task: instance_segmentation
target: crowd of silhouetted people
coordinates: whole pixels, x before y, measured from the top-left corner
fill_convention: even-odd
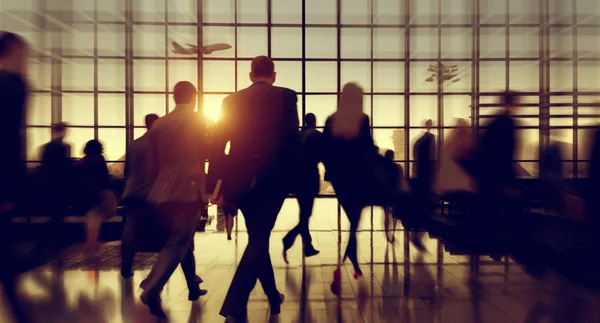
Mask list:
[[[51,217],[57,221],[65,215],[75,193],[86,220],[86,251],[95,252],[102,222],[117,214],[119,204],[127,209],[122,239],[122,277],[132,277],[134,254],[150,245],[159,255],[151,271],[141,284],[141,300],[157,317],[165,317],[160,298],[161,291],[176,268],[181,265],[189,291],[188,297],[192,302],[209,291],[199,288],[203,280],[197,275],[194,254],[194,234],[200,213],[213,203],[226,218],[226,235],[231,239],[233,220],[240,210],[244,217],[248,234],[248,243],[236,271],[220,312],[230,322],[245,322],[249,294],[259,280],[269,301],[271,315],[279,314],[284,297],[277,287],[269,249],[271,232],[284,201],[292,193],[299,203],[299,222],[283,239],[284,259],[298,236],[302,238],[304,256],[309,257],[319,254],[312,242],[309,225],[320,183],[318,164],[326,166],[325,180],[331,183],[350,223],[350,235],[344,255],[353,264],[356,279],[362,275],[357,255],[357,232],[363,207],[380,205],[386,212],[386,230],[395,230],[395,221],[402,221],[405,229],[417,228],[434,213],[434,200],[445,200],[473,215],[471,225],[482,225],[490,218],[514,219],[522,210],[522,194],[515,183],[514,158],[518,143],[513,112],[520,104],[520,93],[510,91],[498,94],[502,111],[487,124],[483,135],[476,135],[466,120],[458,119],[441,148],[437,149],[432,120],[425,121],[425,132],[414,144],[411,182],[391,150],[382,155],[372,136],[370,119],[363,111],[363,90],[359,84],[352,82],[344,85],[336,110],[326,121],[323,131],[318,130],[315,114],[306,114],[302,126],[298,117],[297,94],[294,90],[276,86],[275,64],[268,57],[260,56],[252,60],[250,78],[253,84],[223,99],[220,121],[211,125],[196,111],[197,89],[191,82],[178,82],[172,90],[176,108],[163,117],[148,115],[145,120],[147,132],[128,146],[125,164],[125,188],[122,196],[116,196],[110,186],[110,178],[100,141],[90,140],[85,146],[84,157],[73,163],[71,147],[64,141],[68,125],[59,123],[52,126],[52,141],[42,147],[40,172]],[[27,188],[23,186],[26,169],[23,154],[23,134],[28,88],[26,78],[27,45],[18,35],[5,33],[0,36],[0,103],[3,113],[0,148],[1,161],[0,212],[3,230],[9,230],[8,216]],[[540,177],[547,184],[545,193],[557,214],[566,212],[562,178],[560,146],[552,145],[541,154]],[[8,266],[1,266],[4,292],[13,303],[16,314],[24,323],[26,315],[16,299],[14,274]],[[591,178],[599,178],[600,140],[594,140]],[[413,231],[411,241],[418,250],[425,250],[419,229]],[[340,274],[336,271],[331,290],[340,294]],[[10,241],[0,241],[3,255],[7,255]]]

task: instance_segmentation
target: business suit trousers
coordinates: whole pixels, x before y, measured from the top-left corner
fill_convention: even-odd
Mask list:
[[[156,262],[147,278],[146,292],[153,294],[160,294],[164,286],[174,271],[180,263],[188,286],[197,283],[195,273],[195,260],[193,252],[193,239],[198,218],[198,207],[193,203],[186,203],[171,202],[157,206],[162,216],[168,216],[170,220],[169,236],[165,245],[160,252]]]
[[[305,248],[312,248],[312,238],[310,234],[309,228],[309,224],[310,218],[313,212],[314,202],[315,199],[318,194],[318,182],[317,185],[317,190],[299,190],[296,195],[299,207],[299,223],[291,230],[287,234],[284,239],[293,242],[297,236],[297,235],[301,235]]]
[[[248,243],[236,271],[220,312],[224,316],[232,316],[242,321],[246,321],[247,305],[250,293],[254,288],[257,280],[259,280],[271,304],[279,304],[280,296],[276,286],[273,268],[269,251],[269,242],[271,233],[282,205],[288,194],[281,184],[273,182],[259,186],[241,199],[238,205],[245,219],[248,235]]]

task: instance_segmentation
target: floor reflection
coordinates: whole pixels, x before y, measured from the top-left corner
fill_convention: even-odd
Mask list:
[[[388,244],[383,233],[359,233],[360,258],[365,267],[364,278],[354,281],[352,267],[342,267],[343,279],[341,297],[331,294],[329,287],[338,259],[338,242],[345,243],[348,236],[330,232],[315,232],[315,242],[322,253],[315,258],[302,259],[300,243],[290,251],[290,265],[286,265],[280,257],[282,250],[280,243],[283,232],[273,235],[272,256],[279,288],[287,296],[279,318],[269,319],[268,303],[260,286],[251,293],[249,307],[249,322],[400,322],[411,323],[464,322],[483,323],[600,322],[600,310],[598,294],[570,283],[558,275],[551,273],[541,279],[531,278],[515,263],[509,262],[510,271],[505,274],[505,265],[485,257],[477,258],[447,254],[437,240],[424,238],[429,252],[420,253],[404,242],[403,234],[396,234],[397,242]],[[72,249],[64,254],[64,267],[49,265],[20,275],[20,295],[34,322],[116,323],[158,322],[139,301],[140,290],[138,285],[148,272],[155,255],[143,254],[136,256],[135,277],[128,280],[120,279],[117,243],[103,245],[99,255],[93,259],[82,257],[78,249]],[[161,296],[170,322],[223,322],[218,312],[247,239],[244,233],[232,241],[226,241],[222,234],[206,233],[196,235],[196,247],[197,265],[209,294],[196,302],[188,302],[184,276],[177,270]],[[6,303],[2,298],[0,313],[3,322],[12,323]],[[478,261],[479,271],[471,269]]]

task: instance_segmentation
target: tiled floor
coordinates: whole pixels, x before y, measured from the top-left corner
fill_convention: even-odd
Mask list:
[[[272,239],[271,252],[279,289],[287,296],[280,315],[276,318],[269,318],[267,301],[259,285],[253,292],[249,306],[249,322],[358,322],[475,323],[600,322],[600,312],[598,295],[573,285],[554,275],[549,275],[542,280],[531,279],[516,263],[511,263],[509,275],[504,274],[505,266],[482,257],[480,272],[476,282],[471,280],[469,259],[438,252],[438,241],[425,239],[429,252],[421,255],[411,247],[406,254],[402,234],[398,232],[396,245],[387,244],[383,233],[360,232],[359,245],[364,277],[357,281],[352,278],[353,271],[349,265],[344,266],[342,295],[339,299],[328,290],[338,258],[338,232],[315,232],[315,246],[322,251],[320,255],[306,260],[303,273],[299,239],[290,254],[290,265],[285,265],[281,256],[282,247],[280,242],[284,232],[274,232]],[[122,280],[119,274],[118,243],[104,245],[98,261],[82,258],[77,250],[71,250],[66,257],[65,269],[59,270],[49,266],[21,275],[21,294],[36,322],[83,322],[87,323],[158,322],[139,301],[141,291],[138,287],[156,257],[151,254],[137,255],[135,277],[131,280]],[[232,241],[227,241],[223,233],[198,233],[196,237],[196,258],[199,273],[206,282],[202,285],[210,292],[195,303],[189,302],[182,273],[178,268],[161,295],[170,322],[224,322],[218,312],[248,237],[242,232]],[[0,322],[12,322],[5,305],[0,307]]]

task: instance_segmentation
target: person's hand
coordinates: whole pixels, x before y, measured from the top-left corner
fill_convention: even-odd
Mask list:
[[[219,195],[216,199],[211,196],[209,199],[210,203],[217,206],[221,207],[225,205],[225,203],[224,199],[222,195]]]
[[[0,215],[4,215],[14,209],[15,205],[15,203],[13,202],[7,202],[0,204]]]

